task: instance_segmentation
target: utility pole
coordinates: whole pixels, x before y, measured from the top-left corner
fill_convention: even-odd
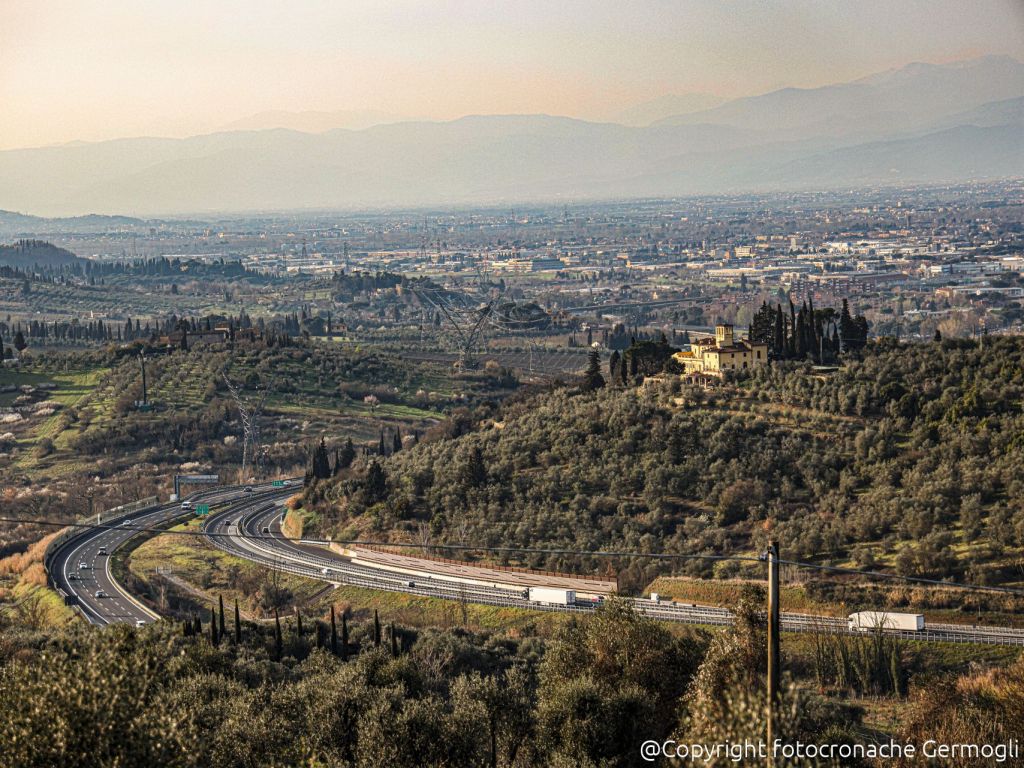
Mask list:
[[[779,565],[778,549],[775,541],[770,539],[767,550],[768,572],[768,694],[767,751],[769,766],[773,765],[773,744],[778,735],[776,726],[780,681],[780,610],[779,587]]]

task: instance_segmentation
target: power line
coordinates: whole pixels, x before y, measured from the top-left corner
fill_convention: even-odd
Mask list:
[[[305,539],[304,543],[319,545],[335,544],[349,546],[386,547],[425,550],[435,549],[484,552],[496,554],[559,555],[585,557],[642,558],[671,561],[727,561],[758,563],[767,562],[763,556],[662,553],[609,550],[579,550],[554,548],[504,547],[449,544],[429,544],[402,542],[381,542],[352,539],[319,540]],[[974,584],[823,565],[800,561],[779,559],[778,564],[813,570],[957,589],[968,591],[991,592],[1024,597],[1024,590],[1005,587]],[[218,538],[234,538],[232,534],[206,531],[171,530],[163,528],[87,523],[67,523],[1,516],[0,522],[41,525],[50,527],[144,532],[156,535],[173,535]],[[280,537],[259,534],[245,537],[261,541],[281,541]]]

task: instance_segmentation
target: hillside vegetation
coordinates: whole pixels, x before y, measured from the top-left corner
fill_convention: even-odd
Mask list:
[[[37,267],[41,268],[65,266],[78,263],[82,260],[73,253],[48,242],[39,240],[20,240],[12,244],[0,244],[0,266],[5,266],[19,268],[30,268]]]
[[[387,460],[358,460],[353,472],[308,491],[308,504],[318,509],[321,531],[343,537],[359,535],[473,544],[589,550],[612,549],[690,554],[752,553],[774,535],[789,558],[893,569],[901,574],[1007,584],[1022,580],[1020,552],[1024,541],[1024,339],[987,337],[983,339],[909,345],[877,341],[833,374],[819,374],[809,366],[779,363],[714,391],[684,389],[672,378],[639,389],[607,386],[593,393],[564,388],[479,409]],[[609,566],[589,556],[539,555],[527,560],[534,567],[596,571]],[[690,576],[736,576],[740,566],[692,560],[677,568]],[[625,571],[635,585],[646,583],[661,566],[637,559]]]

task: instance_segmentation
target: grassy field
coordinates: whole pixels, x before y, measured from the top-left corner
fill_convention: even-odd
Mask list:
[[[200,522],[196,520],[170,529],[168,533],[148,539],[129,554],[125,563],[137,588],[142,587],[153,599],[159,594],[159,569],[193,587],[197,605],[210,605],[222,595],[229,606],[236,598],[247,615],[256,618],[266,618],[270,615],[258,605],[258,596],[276,577],[278,586],[289,591],[292,597],[280,610],[287,612],[297,607],[313,615],[324,614],[332,603],[342,609],[348,609],[355,618],[371,617],[375,608],[389,620],[413,627],[444,626],[463,626],[474,629],[505,630],[519,633],[548,635],[569,618],[561,614],[478,605],[344,586],[332,590],[323,582],[284,573],[275,575],[270,569],[220,551],[201,539],[191,536],[174,536],[174,532],[196,532]]]
[[[67,410],[85,407],[109,369],[100,367],[79,370],[48,373],[31,371],[0,370],[0,388],[49,385],[54,388],[40,388],[33,394],[26,396],[21,391],[0,393],[0,408],[18,408],[20,420],[0,424],[0,432],[12,432],[17,440],[18,455],[13,465],[15,470],[32,476],[42,469],[53,475],[65,474],[80,466],[79,458],[69,451],[69,438],[77,432],[77,428],[67,423]],[[52,451],[40,456],[36,450],[45,439],[52,443]]]

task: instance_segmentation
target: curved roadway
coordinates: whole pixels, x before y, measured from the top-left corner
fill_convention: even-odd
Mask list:
[[[211,517],[204,528],[216,546],[230,553],[277,569],[328,582],[460,601],[549,611],[590,612],[598,605],[598,601],[588,601],[569,606],[538,604],[525,599],[521,585],[458,583],[448,578],[436,578],[429,573],[430,561],[424,559],[422,574],[398,572],[354,562],[322,546],[293,541],[285,537],[281,529],[283,510],[272,503],[256,500],[232,506],[222,513]],[[910,640],[961,643],[977,643],[1024,646],[1024,629],[930,623],[920,632],[885,630],[885,634]],[[703,625],[730,625],[734,619],[732,613],[724,608],[664,602],[656,603],[641,598],[630,601],[638,611],[656,619]],[[782,629],[793,632],[859,634],[849,629],[845,618],[795,613],[782,613]]]
[[[49,575],[54,586],[68,595],[90,623],[102,625],[120,622],[148,623],[160,617],[133,597],[116,581],[111,572],[111,555],[131,539],[165,527],[169,522],[195,514],[181,509],[181,501],[143,509],[114,519],[100,527],[83,529],[83,533],[74,535],[54,551],[49,561]],[[252,485],[253,492],[247,492],[244,487],[226,487],[200,492],[186,498],[191,501],[214,504],[264,496],[268,493],[269,485]],[[275,487],[272,492],[279,495],[284,491]]]
[[[522,584],[463,582],[430,574],[430,560],[423,560],[423,571],[411,574],[351,560],[319,544],[296,542],[284,536],[281,527],[284,509],[278,504],[296,491],[294,486],[275,488],[255,485],[253,494],[240,487],[216,489],[190,497],[212,504],[228,502],[224,510],[210,514],[202,528],[215,546],[229,553],[277,569],[325,582],[467,602],[548,611],[591,612],[600,601],[581,601],[569,606],[532,603],[524,595]],[[189,516],[178,502],[132,513],[130,526],[113,521],[110,527],[91,529],[71,538],[52,555],[50,570],[53,583],[76,600],[86,618],[94,624],[150,622],[158,617],[116,582],[109,571],[109,555],[136,535],[152,533],[178,518]],[[922,632],[886,630],[886,634],[914,640],[962,643],[980,643],[1024,646],[1024,629],[928,623]],[[639,612],[657,619],[704,625],[730,625],[734,619],[731,612],[723,608],[666,602],[656,603],[641,598],[630,601]],[[852,634],[843,618],[783,612],[782,627],[784,631]],[[106,594],[97,598],[98,589]]]

